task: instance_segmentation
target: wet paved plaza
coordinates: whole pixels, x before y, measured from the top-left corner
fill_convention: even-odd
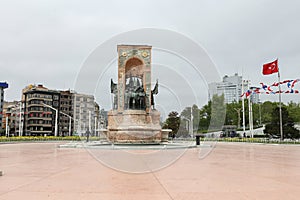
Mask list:
[[[75,200],[79,199],[94,200],[108,200],[112,199],[119,200],[125,199],[132,200],[154,199],[167,200],[173,199],[177,200],[186,199],[228,199],[232,200],[253,199],[284,199],[295,200],[300,198],[300,145],[272,145],[237,143],[218,143],[213,151],[203,159],[199,159],[199,149],[188,149],[181,158],[169,166],[156,172],[139,174],[126,173],[114,170],[100,163],[86,149],[66,148],[57,148],[58,143],[20,143],[18,144],[0,144],[0,168],[3,172],[3,176],[0,176],[0,200],[24,199],[37,200],[51,199]],[[128,163],[129,166],[136,163]]]

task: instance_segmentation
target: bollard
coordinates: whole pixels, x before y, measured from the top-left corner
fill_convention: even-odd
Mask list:
[[[196,145],[200,145],[200,135],[196,135]]]

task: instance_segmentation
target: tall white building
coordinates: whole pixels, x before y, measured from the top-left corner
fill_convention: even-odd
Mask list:
[[[74,93],[73,96],[73,109],[74,115],[73,113],[74,121],[74,128],[75,132],[80,135],[84,135],[87,131],[90,131],[90,133],[93,133],[95,129],[96,124],[95,122],[96,118],[95,113],[95,105],[94,96],[90,95]]]
[[[240,77],[237,73],[232,76],[227,76],[226,74],[223,78],[222,82],[216,82],[210,83],[208,84],[209,90],[209,99],[211,100],[214,94],[220,95],[224,94],[225,102],[226,103],[239,102],[237,101],[241,100],[241,95],[248,89],[249,81],[244,81],[244,84],[242,88],[243,79],[241,75]],[[259,98],[258,94],[254,94],[252,95],[256,97],[250,97],[254,104],[259,102]]]
[[[7,118],[5,119],[8,120],[7,124],[9,128],[9,130],[8,131],[10,136],[23,136],[23,132],[24,114],[24,106],[22,102],[20,101],[15,101],[11,102],[4,102],[3,112]]]

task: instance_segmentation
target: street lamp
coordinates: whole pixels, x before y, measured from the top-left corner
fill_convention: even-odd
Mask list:
[[[24,112],[22,112],[22,101],[20,101],[19,104],[19,137],[22,136],[23,132],[22,121],[22,114],[24,114]]]
[[[6,116],[6,125],[5,129],[6,127],[6,132],[5,133],[8,138],[9,136],[9,131],[8,118],[7,113]]]
[[[191,106],[190,120],[191,133],[192,135],[191,134],[192,138],[194,137],[193,128],[193,107]]]
[[[55,108],[51,106],[44,103],[41,104],[43,105],[50,108],[51,109],[55,110],[56,113],[55,118],[55,131],[54,136],[57,136],[57,133],[58,129],[57,131],[58,127],[58,109]]]

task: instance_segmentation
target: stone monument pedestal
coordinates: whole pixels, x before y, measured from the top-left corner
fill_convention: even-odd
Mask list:
[[[145,111],[141,110],[126,110],[122,112],[124,113],[119,113],[115,110],[111,110],[108,114],[108,122],[109,126],[107,127],[108,131],[106,133],[108,140],[114,143],[119,144],[125,143],[142,144],[158,144],[166,140],[163,134],[160,124],[160,113],[155,110],[151,110],[150,114]]]

